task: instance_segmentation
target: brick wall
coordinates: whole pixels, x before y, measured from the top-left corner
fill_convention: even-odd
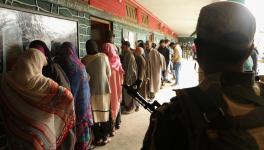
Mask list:
[[[119,0],[90,0],[90,5],[94,7],[98,8],[112,14],[116,16],[123,17],[127,16],[126,15],[125,0],[122,0],[120,3]]]
[[[154,19],[151,15],[149,18],[149,28],[153,31],[158,31],[159,29],[159,22],[156,21],[155,18]]]
[[[122,38],[123,34],[122,36],[122,30],[127,30],[133,32],[137,34],[137,39],[139,40],[143,40],[145,41],[150,34],[150,31],[147,30],[142,28],[138,28],[136,27],[130,26],[126,24],[114,22],[113,25],[113,30],[116,37],[115,38],[115,45],[119,46],[119,47],[121,46],[121,42],[123,37]],[[158,34],[159,39],[161,38],[165,38],[165,36],[160,34]]]
[[[126,17],[126,0],[90,0],[90,5],[95,8],[100,9],[115,16],[119,17],[123,19]],[[152,31],[159,32],[160,30],[159,25],[161,22],[156,17],[149,13],[145,11],[144,7],[140,5],[136,2],[133,0],[127,0],[129,3],[136,7],[137,11],[137,20],[136,24],[139,26],[143,25],[142,24],[141,22],[142,22],[141,14],[143,13],[148,14],[149,20],[149,25],[147,26],[144,25],[144,26],[150,28],[148,29]],[[166,27],[165,25],[164,30],[166,30],[165,34],[172,37],[172,31],[167,25]],[[120,1],[122,2],[119,2]]]
[[[115,22],[113,24],[113,31],[115,35],[115,41],[114,41],[116,46],[121,47],[122,37],[122,33],[123,25],[119,23]]]

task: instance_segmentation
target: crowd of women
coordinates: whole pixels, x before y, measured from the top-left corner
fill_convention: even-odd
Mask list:
[[[146,98],[152,99],[159,90],[161,85],[161,72],[166,69],[165,60],[163,55],[159,53],[151,42],[146,42],[138,41],[136,50],[131,50],[129,42],[124,41],[122,45],[123,54],[120,57],[117,52],[117,47],[113,44],[114,36],[113,32],[107,32],[105,36],[105,44],[99,49],[95,41],[89,39],[86,43],[87,56],[80,60],[73,44],[69,42],[64,42],[53,47],[51,52],[43,41],[38,40],[32,41],[28,47],[15,63],[11,70],[0,75],[0,103],[1,107],[0,114],[0,149],[14,149],[18,150],[23,149],[38,149],[36,150],[49,149],[86,150],[109,143],[111,139],[116,133],[116,129],[120,129],[121,117],[121,111],[125,113],[127,112],[138,111],[139,107],[135,100],[128,95],[125,90],[122,90],[122,84],[131,84],[136,83],[140,87],[139,92]]]

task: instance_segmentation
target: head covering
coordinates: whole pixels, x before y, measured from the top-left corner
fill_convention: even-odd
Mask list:
[[[123,41],[122,44],[129,47],[131,46],[129,41]]]
[[[138,55],[144,55],[145,52],[143,48],[141,47],[137,47],[135,52],[137,56]]]
[[[217,2],[206,6],[201,9],[196,29],[197,37],[208,42],[217,44],[233,49],[243,49],[248,48],[252,45],[256,28],[256,22],[254,17],[248,9],[244,6],[240,4],[233,2],[228,2]]]
[[[109,30],[105,32],[105,37],[104,35],[105,41],[106,42],[112,42],[111,39],[116,36],[115,35],[111,30]]]
[[[91,54],[98,53],[99,52],[97,44],[94,40],[88,40],[86,43],[86,50],[87,54]]]
[[[137,46],[140,47],[145,48],[144,41],[142,40],[138,40],[137,42]]]
[[[172,42],[169,44],[170,47],[176,45],[176,43]]]
[[[80,143],[83,143],[83,147],[89,143],[89,141],[86,141],[91,139],[91,134],[89,133],[89,129],[93,124],[93,120],[90,102],[90,91],[88,75],[86,71],[85,67],[81,62],[77,56],[77,52],[72,43],[68,42],[64,42],[60,50],[60,56],[53,61],[55,61],[60,65],[65,72],[70,82],[71,91],[73,95],[75,102],[76,124],[76,130],[77,142],[80,147]]]
[[[34,48],[40,50],[42,52],[43,52],[49,62],[51,59],[51,53],[49,49],[45,43],[43,41],[39,40],[35,40],[33,41],[29,44],[29,48]]]
[[[77,52],[74,47],[72,43],[68,42],[64,42],[61,47],[60,49],[57,53],[56,59],[54,61],[58,63],[63,69],[67,75],[68,77],[71,74],[75,73],[77,70],[83,66],[79,59],[77,55]],[[77,68],[71,67],[73,66],[77,66]],[[71,70],[74,69],[75,71]]]
[[[108,57],[111,68],[111,69],[115,69],[114,70],[123,72],[123,70],[119,55],[117,53],[117,49],[115,45],[111,43],[105,43],[102,47],[102,52],[106,54]]]
[[[47,62],[47,61],[43,53],[36,49],[29,49],[24,52],[10,72],[3,74],[0,83],[0,98],[1,112],[5,118],[4,117],[7,132],[10,140],[9,143],[12,149],[48,149],[55,150],[62,142],[65,137],[73,126],[75,117],[73,105],[73,98],[71,92],[63,87],[60,86],[52,80],[43,76],[42,73],[42,68]],[[23,145],[23,148],[19,147]]]

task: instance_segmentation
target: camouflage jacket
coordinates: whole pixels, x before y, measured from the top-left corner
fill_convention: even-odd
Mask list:
[[[190,114],[197,117],[198,122],[203,116],[199,111],[191,110],[192,107],[188,105],[183,106],[181,94],[185,92],[185,89],[177,91],[177,97],[172,98],[170,103],[164,104],[159,108],[157,112],[153,113],[150,118],[150,123],[144,139],[142,150],[174,150],[200,149],[192,147],[195,146],[190,139],[194,139],[192,138],[189,131],[196,128],[197,122],[188,118]],[[225,106],[225,113],[231,116],[239,116],[244,115],[255,109],[257,106],[249,101],[245,100],[245,97],[249,97],[257,95],[263,97],[264,93],[264,88],[263,84],[255,82],[255,78],[253,73],[218,73],[207,76],[203,81],[198,87],[205,93],[216,99],[222,101]],[[255,149],[264,149],[264,123],[263,126],[247,130],[251,138],[255,144]],[[190,105],[193,105],[194,101],[197,98],[190,96]],[[209,137],[215,134],[208,133],[206,133]],[[252,120],[255,118],[251,118]]]

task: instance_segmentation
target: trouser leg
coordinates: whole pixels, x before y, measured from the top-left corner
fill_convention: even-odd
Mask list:
[[[181,65],[181,62],[177,62],[175,65],[175,70],[176,80],[176,84],[179,84],[179,77],[180,79],[179,73]]]
[[[117,118],[116,119],[115,128],[119,128],[121,123],[121,107],[118,112]]]
[[[108,127],[108,122],[101,122],[100,125],[101,137],[104,141],[106,139],[108,135],[108,130],[109,132]]]
[[[95,123],[93,127],[92,126],[94,137],[94,139],[95,143],[99,141],[101,138],[101,134],[100,123]]]

